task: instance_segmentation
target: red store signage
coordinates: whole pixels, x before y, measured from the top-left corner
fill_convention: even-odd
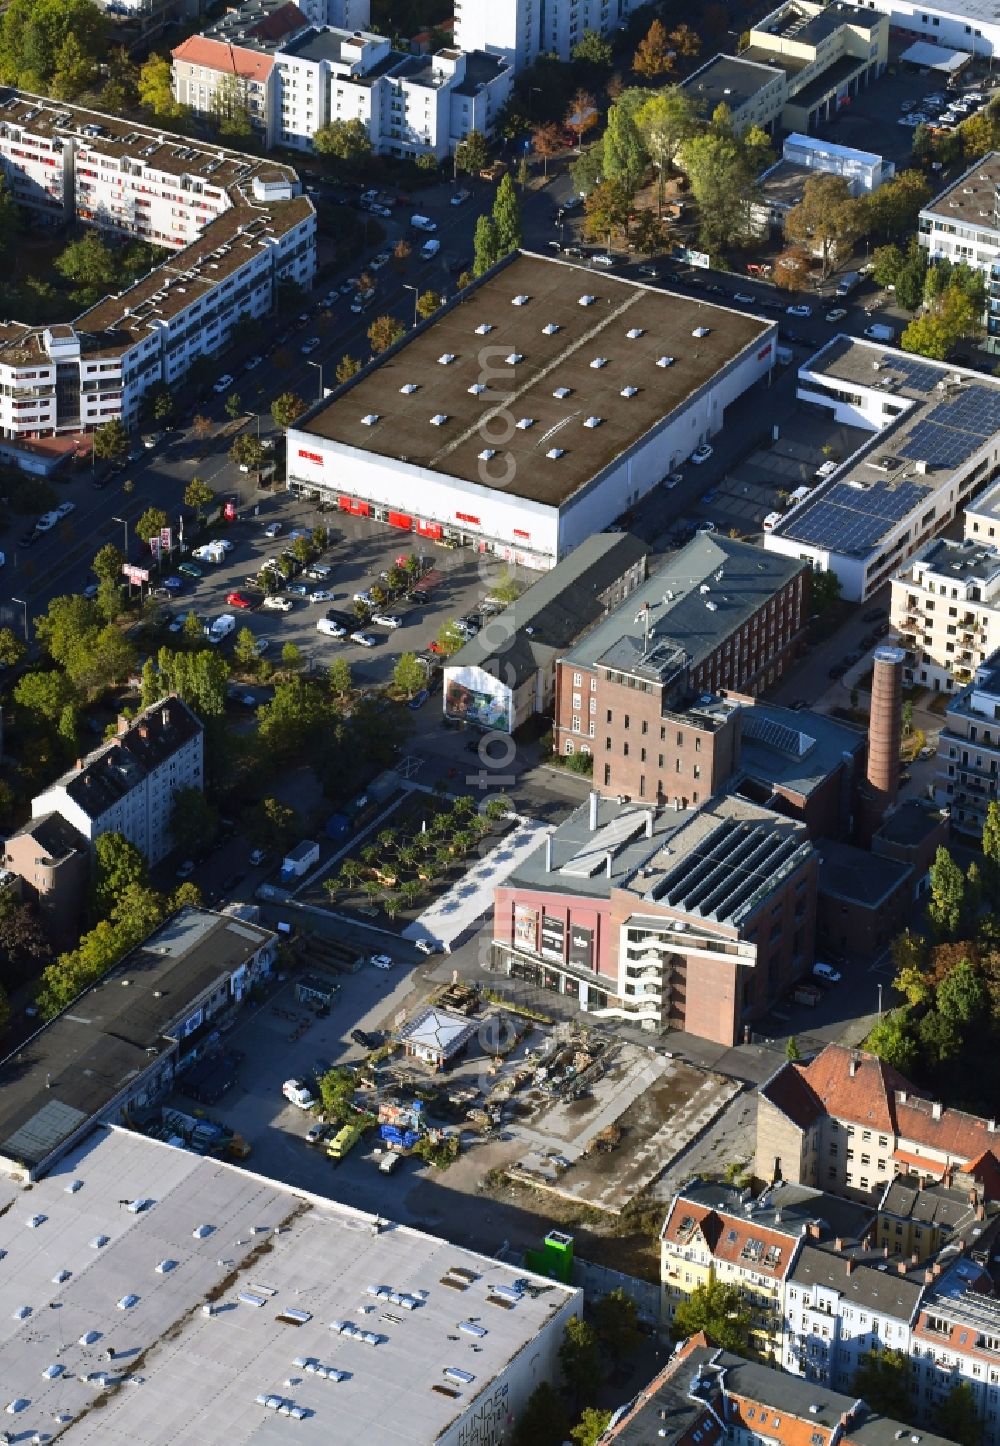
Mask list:
[[[463,522],[477,526],[481,526],[481,522],[478,517],[468,514],[461,513],[456,511],[455,516],[458,521]]]
[[[298,452],[298,457],[321,466],[324,460],[321,454],[317,454],[301,449]]]

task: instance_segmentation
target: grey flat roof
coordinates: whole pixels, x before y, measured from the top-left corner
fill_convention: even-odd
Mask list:
[[[1000,575],[1000,550],[994,544],[973,538],[955,539],[940,537],[928,541],[909,560],[908,572],[919,566],[941,575],[949,580],[963,583],[971,581],[990,582]]]
[[[800,389],[822,394],[824,387],[840,395],[855,385],[883,392],[886,402],[902,409],[895,418],[886,412],[886,426],[870,435],[833,476],[822,482],[775,527],[773,535],[842,555],[866,558],[877,552],[888,533],[915,511],[919,512],[937,489],[1000,431],[1000,386],[994,379],[964,368],[919,358],[868,340],[836,336],[800,369]]]
[[[796,42],[816,46],[846,25],[870,31],[885,22],[880,12],[872,12],[841,0],[833,0],[814,13],[790,0],[788,4],[774,12],[754,27],[755,31],[785,38],[793,38]]]
[[[801,201],[807,180],[817,172],[813,169],[797,162],[782,159],[763,174],[758,183],[761,201],[771,205],[778,205],[790,208]]]
[[[752,706],[743,706],[740,772],[773,787],[779,786],[807,798],[842,761],[845,753],[854,753],[865,745],[865,731],[821,714],[806,710],[796,711],[756,700]]]
[[[185,1017],[194,1001],[249,960],[273,935],[269,931],[239,919],[187,907],[170,918],[143,943],[61,1013],[0,1062],[0,1154],[35,1169],[88,1119],[100,1114],[118,1094],[154,1065],[171,1029]]]
[[[429,1446],[579,1292],[423,1233],[375,1217],[240,1169],[121,1130],[99,1130],[0,1217],[0,1306],[6,1325],[0,1345],[0,1374],[7,1396],[28,1401],[17,1419],[18,1432],[51,1432],[56,1411],[71,1417],[56,1433],[72,1446],[151,1446],[171,1442],[265,1446],[306,1439]],[[262,1392],[290,1400],[310,1413],[304,1424],[255,1403]],[[343,1321],[380,1337],[374,1346],[331,1327]],[[450,1395],[438,1393],[455,1367],[469,1375]],[[295,1361],[331,1366],[346,1378],[330,1380]],[[132,1214],[123,1203],[143,1199],[148,1208]],[[42,1374],[53,1362],[64,1368],[56,1380]],[[104,1359],[108,1346],[122,1354],[110,1363]],[[136,1299],[126,1310],[116,1305],[129,1294]],[[202,1313],[206,1300],[217,1305],[213,1316]],[[96,1372],[107,1373],[107,1385],[94,1382]],[[483,1333],[462,1330],[469,1320]],[[31,1315],[12,1319],[23,1305]]]
[[[699,533],[566,654],[566,661],[592,668],[599,665],[659,679],[685,665],[696,666],[806,566],[800,561],[716,534]],[[647,649],[643,624],[636,619],[646,602],[651,607],[651,640]]]
[[[544,843],[519,864],[508,880],[509,885],[540,889],[550,892],[607,898],[612,888],[621,888],[665,844],[692,815],[690,811],[658,810],[629,804],[623,805],[610,798],[600,798],[598,805],[598,826],[595,832],[590,830],[588,804],[581,805],[551,833],[551,870],[545,868],[546,848]],[[646,837],[646,820],[653,818],[653,837]],[[606,860],[611,854],[611,876],[607,874]]]
[[[918,799],[908,799],[899,803],[887,816],[878,829],[876,837],[903,844],[914,845],[941,825],[942,811],[930,802]]]
[[[649,551],[640,539],[630,534],[601,533],[589,537],[502,612],[489,627],[465,644],[449,659],[444,673],[499,661],[504,682],[514,689],[550,661],[556,652],[569,646],[602,612],[599,595]],[[504,639],[502,649],[497,647],[497,638]]]
[[[818,845],[820,860],[818,893],[858,904],[869,909],[875,909],[892,895],[913,874],[910,865],[879,855],[849,844],[824,838]]]
[[[560,505],[702,389],[721,370],[776,329],[771,322],[555,259],[522,252],[463,294],[299,424],[297,431],[364,451],[553,506]],[[483,427],[500,411],[533,425],[514,429],[508,442],[484,441]],[[478,456],[489,445],[515,466],[495,484]],[[621,397],[625,386],[639,388],[634,397]],[[488,384],[491,390],[481,396],[469,388]],[[696,339],[691,333],[703,325],[709,333]],[[551,460],[546,453],[558,447],[564,455]],[[664,356],[675,358],[672,366],[657,365]]]
[[[684,1199],[730,1214],[763,1227],[799,1239],[808,1223],[818,1223],[822,1232],[821,1240],[829,1246],[838,1239],[853,1244],[863,1239],[876,1215],[875,1207],[832,1195],[816,1188],[779,1180],[750,1202],[743,1191],[734,1186],[697,1178],[682,1187],[680,1193]]]
[[[976,161],[960,176],[929,202],[921,211],[921,215],[934,217],[952,224],[967,224],[975,227],[976,231],[996,233],[1000,228],[996,212],[996,189],[1000,183],[1000,152],[993,151]],[[949,12],[958,13],[971,7],[958,6],[954,9],[949,5]],[[991,8],[988,18],[991,23],[995,23],[995,12]]]
[[[718,104],[725,104],[734,113],[738,111],[783,73],[779,67],[720,53],[703,65],[682,83],[682,88],[703,107],[703,115],[708,119]]]

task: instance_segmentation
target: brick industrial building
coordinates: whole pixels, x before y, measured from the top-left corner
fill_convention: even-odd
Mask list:
[[[600,792],[658,804],[697,805],[713,795],[732,768],[731,742],[715,720],[691,718],[684,709],[693,696],[728,688],[752,695],[777,680],[797,653],[808,617],[808,567],[796,560],[764,552],[745,543],[701,533],[560,659],[557,667],[554,733],[558,754],[594,753],[593,784]]]

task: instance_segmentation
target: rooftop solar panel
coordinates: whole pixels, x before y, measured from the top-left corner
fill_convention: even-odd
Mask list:
[[[897,449],[898,454],[909,459],[926,461],[930,466],[951,470],[959,466],[982,445],[983,438],[924,418],[915,424],[907,438]]]
[[[933,366],[904,357],[895,352],[891,357],[883,358],[884,364],[905,377],[909,385],[919,391],[930,392],[941,378],[942,374],[940,366]]]

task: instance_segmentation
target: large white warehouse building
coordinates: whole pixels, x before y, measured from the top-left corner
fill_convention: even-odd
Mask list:
[[[448,538],[539,569],[547,569],[634,504],[722,427],[727,406],[769,374],[775,358],[776,326],[771,322],[537,255],[519,254],[490,274],[307,415],[288,435],[288,475],[290,490],[323,496],[341,508],[432,539]]]

